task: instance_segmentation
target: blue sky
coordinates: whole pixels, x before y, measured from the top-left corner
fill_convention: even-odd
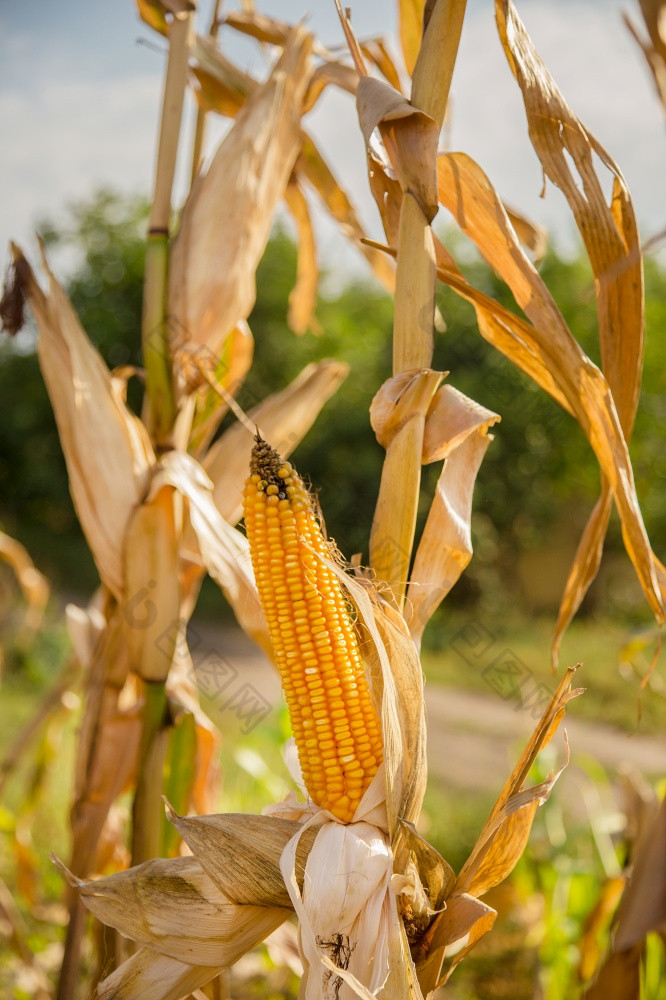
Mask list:
[[[164,60],[162,41],[139,22],[132,0],[21,0],[0,0],[0,251],[4,262],[7,240],[11,237],[29,245],[35,223],[46,216],[60,218],[67,202],[86,197],[100,184],[149,193]],[[632,189],[644,238],[666,227],[666,128],[641,56],[621,21],[620,9],[632,7],[630,0],[518,0],[517,6],[542,55],[575,112],[617,160]],[[573,225],[560,194],[550,188],[546,200],[540,200],[541,170],[527,138],[522,102],[498,42],[491,0],[471,0],[452,89],[452,119],[447,145],[476,157],[506,200],[550,227],[561,246],[571,245]],[[367,192],[364,158],[353,103],[346,95],[329,94],[309,124],[339,177],[351,191],[371,234],[379,236],[376,213]],[[297,20],[312,6],[311,25],[328,45],[342,40],[331,0],[257,0],[258,8],[287,20]],[[357,33],[395,35],[395,0],[362,0],[351,7]],[[223,41],[227,53],[258,68],[256,50],[230,33]],[[340,246],[326,227],[321,231],[329,255],[340,256]],[[219,140],[225,126],[219,121],[209,131],[209,147]],[[200,3],[202,27],[208,19],[210,3]],[[176,187],[181,196],[185,190],[184,163]],[[194,110],[187,108],[186,136]]]

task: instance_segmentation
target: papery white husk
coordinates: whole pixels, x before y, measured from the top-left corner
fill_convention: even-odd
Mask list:
[[[410,960],[403,947],[403,931],[392,881],[394,860],[391,848],[391,835],[404,804],[414,802],[408,774],[403,773],[406,745],[403,740],[403,719],[388,654],[375,621],[375,610],[365,587],[342,572],[333,562],[325,561],[353,597],[356,608],[370,634],[382,672],[382,727],[384,739],[384,760],[365,793],[350,824],[344,824],[311,802],[297,803],[293,798],[269,811],[303,821],[302,828],[285,847],[279,865],[299,922],[299,936],[304,969],[300,995],[305,1000],[373,1000],[388,981],[391,962]],[[301,834],[310,826],[321,825],[307,859],[301,894],[296,877],[296,850]],[[297,756],[289,745],[285,757],[296,782],[304,790]],[[411,763],[418,768],[422,764],[417,753]],[[414,974],[414,1000],[420,995]]]
[[[315,810],[286,847],[281,857],[281,870],[299,921],[300,944],[304,966],[301,995],[306,1000],[351,1000],[356,997],[374,998],[388,979],[391,942],[401,935],[396,899],[391,886],[393,859],[387,831],[362,820],[364,810],[360,804],[353,823],[342,824],[325,811]],[[306,862],[302,895],[295,875],[296,850],[302,831],[323,820]],[[368,803],[370,814],[376,810],[375,794]],[[383,781],[375,781],[376,788],[382,788]]]

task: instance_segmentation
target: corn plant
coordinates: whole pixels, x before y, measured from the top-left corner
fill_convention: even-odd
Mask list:
[[[656,618],[664,618],[664,568],[651,550],[640,514],[628,452],[640,387],[643,332],[641,251],[631,200],[618,166],[566,105],[509,0],[495,0],[500,42],[523,97],[529,133],[545,174],[566,196],[594,268],[603,371],[578,346],[520,240],[537,245],[539,231],[506,209],[480,166],[464,154],[437,151],[466,7],[460,0],[398,5],[408,88],[381,40],[358,41],[347,15],[337,6],[351,60],[331,54],[301,25],[292,27],[248,9],[214,18],[206,38],[194,32],[194,5],[186,0],[138,0],[141,16],[168,40],[169,52],[147,255],[142,339],[146,387],[142,420],[128,410],[124,398],[126,373],[108,373],[46,263],[47,293],[18,247],[4,311],[14,329],[26,299],[38,326],[40,359],[58,423],[75,504],[99,570],[102,587],[89,608],[69,615],[89,680],[72,815],[70,922],[59,996],[73,996],[85,907],[138,947],[114,971],[98,970],[97,996],[179,998],[200,990],[296,913],[305,997],[420,997],[436,989],[494,924],[495,910],[479,898],[509,875],[525,847],[536,809],[549,795],[561,768],[531,788],[525,784],[535,757],[557,730],[571,696],[572,669],[565,672],[459,874],[416,832],[426,783],[424,695],[419,650],[424,628],[471,558],[471,502],[474,483],[498,416],[462,394],[432,367],[436,282],[440,279],[475,307],[480,333],[577,419],[600,465],[602,491],[579,545],[562,601],[552,652],[597,572],[613,503],[620,516],[626,547]],[[369,418],[386,455],[368,547],[370,568],[349,567],[323,532],[316,507],[287,456],[346,372],[331,361],[310,367],[283,393],[243,415],[232,399],[251,362],[252,338],[246,323],[255,297],[254,275],[277,203],[283,196],[299,230],[299,266],[289,316],[297,334],[312,326],[317,274],[306,185],[363,251],[380,280],[395,292],[392,375],[376,394]],[[212,800],[210,767],[217,739],[188,680],[187,626],[205,570],[220,584],[242,627],[270,653],[280,672],[295,737],[288,754],[301,793],[267,807],[263,816],[210,814]],[[368,177],[387,242],[366,240],[349,200],[300,121],[329,85],[354,92],[368,155]],[[512,312],[469,284],[431,224],[442,204],[509,287],[524,315]],[[185,85],[189,77],[199,102],[191,187],[175,237],[171,237],[171,192]],[[128,787],[133,795],[130,868],[95,880],[100,837],[114,800]],[[263,83],[232,64],[215,44],[220,27],[252,36],[278,53]],[[166,810],[191,855],[160,859],[165,840],[159,818],[164,774],[180,752],[189,725],[191,767]],[[230,115],[234,124],[204,174],[199,172],[205,114]],[[418,546],[415,541],[422,464],[444,462]],[[610,205],[594,166],[593,152],[614,180]],[[211,444],[221,420],[231,406],[240,421]],[[244,510],[246,534],[235,528]]]

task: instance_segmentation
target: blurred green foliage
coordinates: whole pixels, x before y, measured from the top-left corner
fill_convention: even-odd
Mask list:
[[[454,604],[478,602],[489,613],[502,614],[514,604],[520,588],[516,554],[546,545],[559,524],[574,544],[597,495],[599,477],[592,452],[574,420],[479,336],[472,307],[445,287],[437,293],[448,331],[436,337],[434,367],[450,371],[449,382],[503,417],[482,466],[475,493],[474,560],[451,596]],[[346,555],[361,552],[364,559],[384,454],[369,427],[368,406],[379,385],[390,374],[392,306],[389,298],[366,277],[350,284],[334,297],[322,298],[316,313],[324,333],[296,337],[286,328],[287,298],[295,278],[296,251],[290,236],[277,227],[257,274],[257,302],[249,321],[256,341],[255,362],[238,399],[246,409],[268,394],[279,390],[310,361],[329,356],[347,360],[351,373],[294,456],[300,469],[320,492],[328,529]],[[79,589],[93,587],[96,573],[80,534],[69,495],[64,464],[51,411],[29,335],[17,343],[0,342],[0,388],[6,415],[0,430],[0,516],[7,529],[27,544],[40,566],[60,584]],[[139,340],[146,203],[106,191],[71,208],[66,226],[43,225],[42,235],[57,266],[60,253],[73,274],[67,288],[83,325],[109,365],[140,364]],[[661,362],[666,334],[666,268],[655,260],[646,260],[647,336],[644,388],[632,450],[639,495],[655,550],[662,551],[666,542],[666,458],[662,430],[666,409],[666,372]],[[584,255],[565,260],[552,249],[539,268],[573,333],[594,360],[599,360],[592,275]],[[510,292],[459,236],[444,234],[473,284],[516,310]],[[423,524],[440,466],[425,468],[421,518]],[[641,606],[632,584],[617,589],[617,608]],[[619,529],[614,521],[607,546],[612,553],[622,552]],[[140,400],[140,384],[132,379],[129,403],[137,410]],[[627,562],[622,580],[633,579]]]

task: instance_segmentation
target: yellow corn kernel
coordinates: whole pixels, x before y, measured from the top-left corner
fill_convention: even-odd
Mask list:
[[[365,673],[347,602],[338,578],[323,561],[331,556],[306,488],[294,469],[258,436],[252,452],[251,471],[244,490],[244,517],[258,592],[265,613],[293,729],[305,786],[314,802],[348,823],[382,761],[381,729]]]

